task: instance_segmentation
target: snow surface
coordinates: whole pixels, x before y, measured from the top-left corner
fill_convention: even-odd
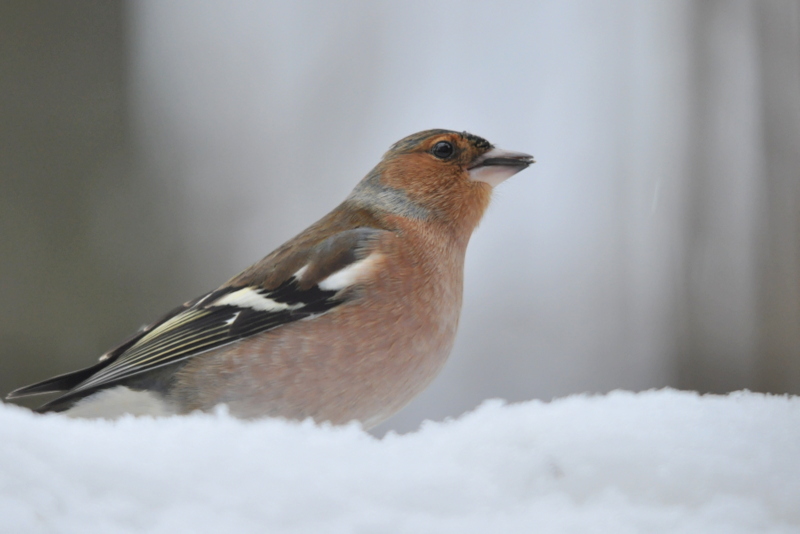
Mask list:
[[[222,532],[252,533],[421,533],[676,532],[683,533],[800,532],[800,397],[767,396],[748,392],[708,397],[669,389],[640,393],[616,392],[603,396],[575,396],[547,403],[533,401],[509,406],[493,400],[457,420],[426,424],[417,432],[378,439],[354,425],[334,427],[277,420],[239,421],[223,413],[157,419],[128,417],[115,421],[72,420],[56,415],[39,416],[14,406],[0,406],[0,533]]]

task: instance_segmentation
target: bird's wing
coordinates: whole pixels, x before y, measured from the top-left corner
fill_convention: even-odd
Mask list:
[[[376,235],[384,231],[368,228],[358,228],[337,233],[305,251],[301,267],[271,290],[258,285],[243,285],[232,283],[192,301],[139,332],[136,336],[106,355],[106,360],[82,372],[96,370],[62,396],[41,407],[44,411],[108,386],[117,384],[131,377],[166,366],[298,320],[311,318],[328,312],[352,298],[353,292],[347,290],[358,285],[353,273],[377,254],[371,251]],[[17,390],[16,397],[41,391],[27,393]]]

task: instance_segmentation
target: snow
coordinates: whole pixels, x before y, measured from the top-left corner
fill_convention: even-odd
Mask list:
[[[56,415],[39,416],[12,405],[0,405],[0,533],[232,532],[309,533],[429,533],[670,532],[687,533],[800,532],[800,398],[740,392],[724,396],[704,396],[672,389],[639,393],[615,392],[601,396],[574,396],[546,403],[534,401],[511,405],[492,400],[457,420],[425,424],[416,432],[377,439],[355,424],[339,427],[281,420],[237,421],[224,412],[158,419],[125,417],[116,421],[72,420]]]

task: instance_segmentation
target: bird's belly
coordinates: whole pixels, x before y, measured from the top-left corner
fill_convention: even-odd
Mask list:
[[[126,415],[141,416],[139,415],[161,416],[174,415],[176,412],[174,407],[161,395],[155,392],[134,390],[124,386],[117,386],[99,391],[82,399],[63,413],[69,417],[82,418],[100,418],[113,419]]]
[[[250,418],[268,416],[277,416],[295,419],[311,418],[336,424],[357,420],[368,428],[379,423],[399,410],[430,383],[443,366],[452,347],[458,322],[461,295],[456,295],[457,302],[434,302],[419,313],[409,313],[401,303],[384,300],[386,305],[397,309],[376,309],[364,319],[355,306],[343,305],[334,312],[310,320],[316,322],[313,335],[307,335],[308,325],[301,321],[283,326],[265,335],[243,340],[235,347],[198,356],[181,370],[172,396],[182,411],[209,410],[219,403],[226,403],[233,415]]]

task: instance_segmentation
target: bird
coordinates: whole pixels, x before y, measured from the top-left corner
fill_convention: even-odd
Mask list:
[[[411,134],[392,145],[379,162],[336,208],[270,254],[214,290],[181,305],[102,355],[97,364],[11,391],[6,399],[58,392],[62,394],[38,408],[38,413],[59,412],[71,417],[112,419],[125,415],[169,416],[211,411],[223,403],[234,417],[249,419],[270,417],[342,424],[357,421],[368,430],[391,416],[427,387],[442,368],[454,344],[462,302],[464,261],[468,242],[488,206],[494,187],[535,162],[529,154],[499,149],[485,139],[466,132],[437,129]]]

